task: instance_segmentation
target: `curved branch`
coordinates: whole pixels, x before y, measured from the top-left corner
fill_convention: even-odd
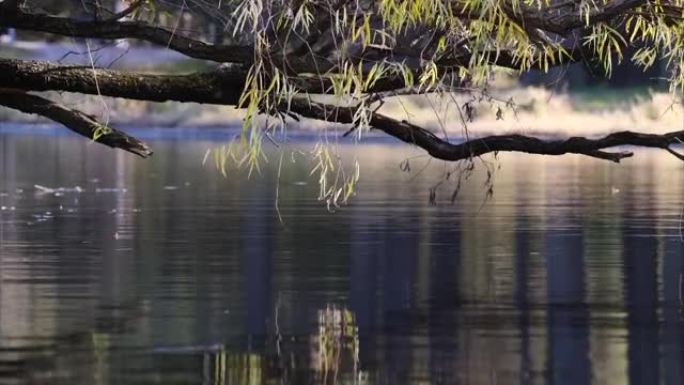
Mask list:
[[[187,37],[164,28],[137,21],[119,20],[137,9],[143,2],[138,0],[125,10],[106,20],[79,20],[72,18],[30,13],[18,8],[0,6],[0,25],[13,28],[79,38],[108,39],[137,39],[149,42],[162,47],[171,49],[192,58],[224,63],[237,63],[248,65],[254,61],[254,48],[247,45],[215,45]],[[286,58],[275,55],[270,59],[291,74],[324,72],[334,67],[334,63],[304,55],[291,55]],[[408,59],[422,59],[422,49],[412,50],[403,50],[399,47],[389,50],[370,47],[365,47],[362,54],[354,55],[356,62],[374,62],[388,59],[395,62],[402,62]],[[543,17],[538,19],[533,15],[524,14],[525,22],[551,32],[575,27],[580,18],[571,18],[552,23]],[[454,57],[450,55],[437,61],[438,65],[448,72],[449,67],[469,63],[469,54],[465,51],[461,51]],[[516,62],[510,54],[505,51],[498,51],[491,54],[492,60],[491,64],[511,68],[519,68],[520,64]],[[383,88],[395,87],[401,79],[399,75]],[[613,8],[609,8],[610,12],[600,15],[612,15]],[[577,57],[572,56],[567,61],[576,61]]]
[[[246,74],[243,70],[228,68],[211,72],[183,75],[149,75],[73,66],[62,66],[44,62],[0,59],[0,87],[17,88],[27,91],[42,91],[53,90],[92,94],[101,94],[107,96],[153,101],[173,101],[237,105],[244,85]],[[373,112],[370,122],[371,126],[403,141],[422,148],[435,158],[451,161],[466,159],[492,152],[509,151],[548,155],[558,155],[576,153],[616,162],[633,155],[628,152],[605,152],[606,148],[629,145],[660,148],[670,151],[670,146],[684,142],[684,132],[676,132],[663,135],[642,134],[627,131],[612,134],[600,139],[576,137],[565,140],[547,141],[537,138],[520,135],[491,136],[457,144],[447,142],[423,128],[405,121],[401,121]],[[349,107],[339,108],[335,106],[314,103],[300,97],[292,100],[290,105],[282,106],[282,110],[318,120],[350,124],[354,123],[355,109]]]
[[[83,38],[110,39],[117,39],[130,38],[142,40],[177,51],[192,58],[221,62],[250,63],[253,59],[253,49],[247,46],[233,45],[213,45],[186,37],[163,28],[136,21],[120,21],[116,20],[94,21],[84,21],[68,18],[39,14],[28,13],[18,9],[0,7],[0,25],[18,29],[50,33],[65,36]]]
[[[369,123],[374,128],[382,131],[404,142],[415,145],[427,151],[432,157],[448,161],[458,161],[490,153],[505,152],[521,152],[533,154],[550,155],[579,154],[617,162],[634,154],[630,152],[607,152],[602,150],[613,147],[632,146],[658,148],[671,151],[670,146],[684,142],[684,130],[660,135],[639,133],[628,131],[614,133],[598,139],[591,139],[583,137],[574,137],[563,140],[546,141],[538,138],[515,134],[491,136],[471,140],[458,144],[454,144],[442,139],[425,129],[405,121],[400,121],[374,112]],[[298,100],[291,103],[291,111],[309,118],[349,124],[354,122],[354,108],[343,108]]]
[[[16,90],[0,89],[0,105],[21,111],[25,113],[37,114],[62,124],[71,130],[78,134],[110,147],[124,150],[145,158],[152,155],[151,149],[143,142],[125,133],[103,125],[84,113],[53,102],[47,99]]]

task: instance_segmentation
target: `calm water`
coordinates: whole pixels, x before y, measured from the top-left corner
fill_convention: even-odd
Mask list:
[[[401,160],[421,153],[408,147],[380,143],[341,148],[346,157],[358,156],[362,166],[362,182],[352,204],[330,214],[317,199],[317,183],[307,175],[312,166],[299,156],[294,164],[288,155],[278,184],[276,154],[252,180],[229,170],[227,179],[201,161],[206,149],[217,145],[199,131],[196,138],[150,139],[156,156],[146,161],[71,136],[23,135],[5,131],[0,142],[0,383],[59,384],[529,384],[684,384],[684,326],[681,301],[684,248],[680,235],[680,218],[684,201],[683,164],[663,152],[640,152],[622,165],[570,156],[559,158],[508,155],[478,163],[475,173],[463,183],[455,205],[448,202],[455,183],[452,178],[437,191],[438,206],[428,204],[429,188],[440,180],[446,168],[436,162],[421,173],[425,158],[411,160],[411,174],[400,171]],[[494,173],[493,198],[486,200],[487,167]],[[277,192],[283,223],[279,222],[274,202]],[[35,184],[64,190],[47,192],[34,188]],[[306,151],[313,145],[303,141],[297,148]]]

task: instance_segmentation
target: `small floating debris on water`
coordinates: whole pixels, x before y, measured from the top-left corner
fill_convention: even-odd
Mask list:
[[[30,214],[33,219],[33,220],[27,222],[27,225],[31,226],[32,225],[36,225],[34,224],[45,222],[49,220],[54,219],[54,214],[50,211],[46,211],[46,212],[39,214]]]
[[[0,211],[4,211],[7,210],[7,206],[0,206]]]
[[[309,184],[305,181],[297,181],[292,184],[299,186],[303,186]]]
[[[39,192],[49,194],[47,193],[51,194],[55,192],[55,190],[51,188],[46,187],[41,185],[35,184],[34,187]]]
[[[118,232],[115,232],[114,235],[114,239],[117,240],[121,237],[120,236]]]
[[[35,184],[34,187],[37,193],[42,194],[53,194],[56,196],[61,196],[65,193],[82,193],[83,189],[79,186],[75,186],[70,188],[65,187],[53,188]]]
[[[96,188],[95,192],[98,193],[126,193],[128,189],[124,188]]]
[[[187,187],[191,186],[191,183],[186,181],[184,184],[185,187]]]
[[[195,353],[199,352],[203,353],[208,352],[222,351],[224,348],[224,346],[220,344],[213,344],[211,345],[199,345],[177,346],[157,346],[152,348],[151,351],[155,353]]]
[[[177,190],[178,188],[177,186],[173,186],[167,185],[169,186],[164,186],[163,189],[169,191]]]
[[[613,186],[611,186],[611,194],[614,195],[620,193],[620,189]]]

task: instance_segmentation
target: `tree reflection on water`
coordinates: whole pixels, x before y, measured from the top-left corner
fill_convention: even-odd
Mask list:
[[[281,177],[279,206],[285,224],[279,222],[274,205],[276,165],[264,168],[262,177],[250,180],[217,177],[216,170],[202,168],[200,161],[210,142],[159,141],[155,160],[141,166],[119,153],[105,153],[66,137],[51,141],[20,135],[0,135],[0,208],[0,250],[0,384],[288,384],[471,385],[682,384],[684,348],[680,277],[684,271],[684,244],[679,236],[684,185],[679,161],[658,153],[640,153],[639,160],[619,166],[571,158],[506,157],[496,175],[495,194],[482,206],[485,175],[476,172],[462,188],[456,205],[429,206],[427,186],[442,174],[428,170],[408,182],[395,172],[401,160],[394,146],[376,145],[353,147],[369,176],[362,180],[357,201],[332,215],[315,200],[317,185],[305,183],[309,166],[291,167]],[[33,185],[83,187],[59,194],[35,193]]]

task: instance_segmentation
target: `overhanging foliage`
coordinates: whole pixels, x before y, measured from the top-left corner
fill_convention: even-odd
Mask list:
[[[301,117],[350,125],[358,134],[373,128],[425,149],[433,157],[450,161],[468,159],[491,152],[512,151],[551,155],[575,153],[618,162],[632,153],[605,151],[611,147],[628,145],[664,148],[681,158],[670,146],[684,141],[684,132],[649,135],[626,131],[597,139],[578,138],[550,141],[519,135],[494,136],[453,144],[421,127],[382,115],[377,111],[385,99],[401,94],[449,93],[462,87],[485,88],[496,66],[520,72],[549,68],[577,61],[597,62],[608,76],[621,61],[629,60],[646,69],[662,58],[666,60],[672,92],[680,92],[684,86],[684,7],[681,0],[232,0],[182,2],[179,10],[153,0],[134,0],[118,10],[103,0],[82,3],[87,17],[42,12],[29,1],[6,0],[0,4],[0,26],[60,36],[99,39],[131,39],[144,41],[179,52],[188,57],[218,63],[213,71],[183,75],[144,74],[114,71],[102,68],[74,67],[53,63],[0,58],[0,96],[21,92],[27,104],[43,104],[26,92],[54,90],[153,101],[176,101],[233,105],[246,110],[241,143],[243,154],[238,160],[254,168],[260,156],[260,141],[270,131],[286,126],[289,119]],[[219,43],[212,43],[163,23],[158,15],[200,11],[218,21],[227,34]],[[76,129],[79,112],[61,108],[61,114],[72,112],[75,119],[55,119],[55,115],[1,96],[0,105],[40,114]],[[114,140],[116,147],[146,156],[151,152],[140,141]],[[322,196],[339,197],[357,177],[345,179],[345,188],[322,189]],[[105,143],[108,135],[125,135],[117,130],[99,131],[98,141]],[[260,114],[272,117],[267,128],[255,121]],[[639,48],[626,58],[626,48],[637,43]]]

